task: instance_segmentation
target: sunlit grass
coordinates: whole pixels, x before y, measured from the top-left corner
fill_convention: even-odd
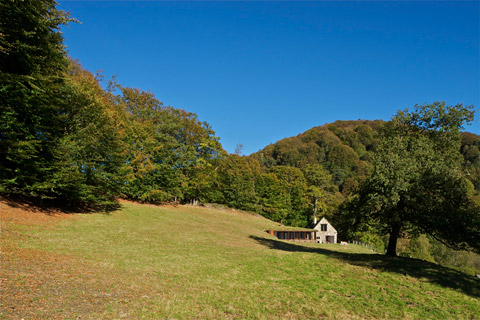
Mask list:
[[[63,220],[54,228],[39,226],[24,226],[20,228],[23,236],[14,241],[23,248],[71,258],[90,269],[88,278],[77,277],[74,270],[66,270],[60,275],[66,281],[91,281],[98,297],[106,297],[96,311],[89,310],[88,317],[119,318],[227,318],[266,319],[279,318],[346,319],[365,318],[404,319],[453,318],[464,319],[477,318],[480,308],[479,281],[458,272],[420,261],[400,258],[387,258],[355,245],[294,244],[277,240],[263,231],[278,225],[261,217],[237,211],[189,207],[168,208],[125,203],[122,210],[109,215],[99,214],[83,215],[76,219]],[[56,310],[45,310],[38,316],[47,318]],[[73,299],[83,299],[76,291],[71,293]]]

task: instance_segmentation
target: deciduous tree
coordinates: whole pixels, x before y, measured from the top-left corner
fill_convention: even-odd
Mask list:
[[[331,196],[330,192],[333,191],[334,186],[332,180],[332,176],[324,169],[322,165],[318,164],[314,164],[312,165],[307,165],[303,170],[308,186],[307,192],[308,196],[311,200],[311,204],[313,207],[313,216],[317,218],[317,211],[320,209],[324,214],[327,209],[327,201]]]
[[[430,235],[453,247],[480,250],[480,218],[479,211],[469,197],[468,184],[461,170],[462,160],[460,151],[460,130],[464,124],[473,120],[473,109],[462,105],[448,106],[442,102],[429,105],[416,106],[412,111],[407,110],[401,111],[385,126],[380,144],[373,161],[373,169],[370,175],[360,186],[358,195],[350,200],[346,207],[351,219],[358,224],[374,225],[380,232],[389,234],[387,255],[396,255],[397,238],[405,231],[412,234],[422,232]]]

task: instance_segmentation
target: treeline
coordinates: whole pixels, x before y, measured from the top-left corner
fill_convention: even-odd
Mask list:
[[[103,209],[114,206],[118,197],[154,203],[172,202],[185,203],[214,202],[261,213],[274,220],[294,225],[308,225],[311,216],[307,201],[309,181],[300,169],[284,166],[265,168],[255,159],[228,154],[223,150],[215,133],[206,122],[201,122],[195,114],[164,105],[150,92],[122,86],[114,81],[103,83],[66,54],[60,27],[72,21],[68,14],[57,10],[55,1],[1,1],[0,48],[0,195],[22,196],[37,200],[38,204],[49,201],[64,206]],[[318,166],[308,170],[318,170],[324,175],[322,167]]]
[[[379,141],[379,132],[386,122],[380,121],[340,121],[311,129],[297,136],[281,140],[248,157],[227,154],[222,148],[218,138],[207,123],[199,121],[195,114],[163,105],[152,93],[133,88],[124,87],[113,81],[103,83],[66,54],[59,26],[73,21],[66,12],[57,10],[55,1],[10,1],[0,3],[2,20],[0,32],[0,109],[0,194],[20,194],[39,199],[52,199],[67,205],[105,206],[114,203],[116,196],[148,202],[215,202],[238,208],[257,212],[271,219],[294,225],[305,226],[310,223],[314,214],[332,216],[340,204],[355,191],[359,183],[366,177]],[[462,132],[461,152],[464,157],[464,172],[476,190],[480,190],[480,136]]]
[[[59,26],[70,21],[67,14],[56,9],[54,1],[7,1],[0,4],[1,24],[0,73],[0,194],[12,196],[22,196],[37,200],[38,204],[49,201],[63,206],[105,209],[114,206],[118,197],[153,203],[175,202],[180,203],[215,202],[261,213],[275,220],[295,225],[306,225],[310,218],[307,202],[307,181],[299,169],[288,167],[263,168],[256,159],[227,154],[223,149],[216,134],[206,122],[201,122],[195,114],[164,105],[150,92],[122,86],[114,81],[104,83],[66,55]]]
[[[196,195],[200,176],[213,160],[223,158],[224,151],[208,124],[200,122],[195,114],[163,105],[151,93],[124,87],[110,81],[106,90],[100,84],[99,80],[66,55],[59,27],[71,21],[67,13],[57,10],[55,1],[3,1],[0,5],[1,26],[0,33],[0,86],[0,194],[22,195],[38,199],[54,199],[58,203],[71,206],[103,207],[114,204],[115,197],[123,196],[144,201],[184,201]]]

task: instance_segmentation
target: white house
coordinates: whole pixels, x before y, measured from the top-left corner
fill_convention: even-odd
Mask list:
[[[319,231],[316,234],[316,239],[318,243],[337,243],[337,236],[338,232],[336,230],[324,217],[317,223],[316,220],[316,216],[315,218],[313,230],[314,229]]]

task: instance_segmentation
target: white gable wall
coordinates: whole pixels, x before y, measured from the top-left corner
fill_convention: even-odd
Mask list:
[[[317,241],[321,243],[328,243],[327,239],[327,235],[329,237],[333,237],[333,243],[337,243],[337,237],[338,233],[334,227],[324,218],[322,218],[313,228],[317,230],[318,230],[317,235]],[[326,225],[326,231],[322,231],[321,229],[321,225]]]

